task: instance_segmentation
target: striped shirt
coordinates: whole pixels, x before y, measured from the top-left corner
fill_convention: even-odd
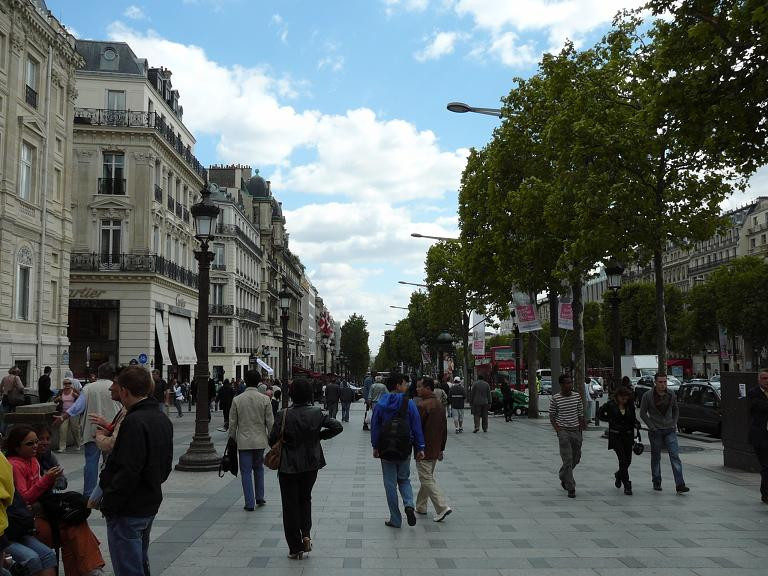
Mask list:
[[[584,416],[584,408],[580,396],[573,391],[568,397],[558,393],[552,397],[550,405],[550,420],[559,426],[565,428],[578,428]]]

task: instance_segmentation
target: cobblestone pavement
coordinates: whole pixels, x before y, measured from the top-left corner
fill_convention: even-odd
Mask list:
[[[451,423],[445,461],[438,465],[437,476],[455,512],[440,524],[420,515],[417,526],[392,529],[383,525],[388,516],[379,463],[371,457],[369,434],[361,430],[363,404],[356,404],[342,434],[324,445],[328,466],[320,472],[313,499],[313,552],[301,561],[289,560],[282,532],[280,499],[276,473],[266,471],[266,506],[251,513],[244,511],[239,477],[218,478],[216,473],[173,473],[164,487],[165,499],[152,531],[152,574],[165,576],[326,575],[428,576],[432,574],[605,576],[688,575],[765,576],[768,559],[768,507],[759,502],[758,475],[723,469],[721,444],[702,438],[681,440],[685,478],[692,492],[679,496],[675,494],[668,461],[663,460],[664,491],[651,491],[648,450],[634,461],[631,470],[635,495],[629,497],[613,487],[614,455],[608,451],[600,430],[586,431],[582,463],[576,468],[577,498],[568,500],[557,479],[559,460],[556,440],[546,420],[519,419],[510,424],[492,417],[488,433],[472,434],[470,423],[463,434],[455,435]],[[189,445],[194,416],[185,412],[185,418],[174,418],[177,459]],[[72,453],[60,455],[73,489],[82,489],[81,455]],[[107,554],[104,520],[94,515],[90,521]],[[220,452],[225,442],[225,433],[212,432]],[[221,412],[213,414],[212,430],[221,424]],[[419,485],[412,465],[414,492]]]

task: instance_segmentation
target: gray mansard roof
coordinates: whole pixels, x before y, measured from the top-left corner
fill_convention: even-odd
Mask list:
[[[111,72],[123,74],[132,74],[140,76],[146,76],[147,63],[145,59],[138,58],[127,43],[121,42],[81,40],[76,39],[76,49],[86,62],[82,70],[97,72]]]

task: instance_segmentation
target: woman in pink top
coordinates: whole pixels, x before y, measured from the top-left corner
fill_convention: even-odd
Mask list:
[[[70,429],[78,451],[81,441],[80,424],[79,417],[73,417],[63,420],[59,429],[59,446],[57,452],[62,452],[66,450]],[[72,380],[66,377],[63,381],[63,387],[59,393],[57,400],[60,412],[66,412],[75,402],[79,394],[73,387]]]

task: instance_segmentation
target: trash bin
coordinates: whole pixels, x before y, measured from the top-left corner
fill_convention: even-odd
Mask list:
[[[721,372],[722,435],[724,466],[752,472],[760,472],[760,466],[753,449],[748,439],[750,420],[749,404],[745,396],[748,391],[758,385],[758,373],[754,372]]]

